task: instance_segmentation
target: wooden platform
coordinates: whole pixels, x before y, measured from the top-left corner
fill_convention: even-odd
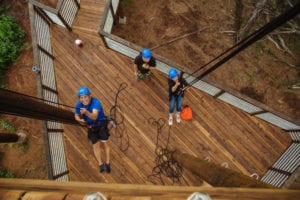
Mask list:
[[[90,88],[94,96],[100,99],[107,115],[114,102],[115,96],[120,84],[127,83],[127,88],[119,94],[118,104],[125,118],[124,124],[126,128],[122,131],[123,137],[122,141],[113,130],[110,138],[112,174],[99,174],[96,160],[93,155],[91,144],[88,142],[85,128],[67,125],[63,126],[70,178],[73,181],[86,181],[91,182],[114,183],[153,184],[149,178],[155,165],[156,156],[155,151],[157,139],[157,128],[149,123],[150,118],[158,119],[162,118],[166,120],[168,115],[167,77],[159,72],[154,72],[152,79],[136,82],[132,69],[133,61],[126,57],[106,48],[97,33],[105,2],[98,0],[81,0],[81,7],[73,28],[73,33],[54,24],[51,28],[52,45],[55,58],[55,71],[60,103],[74,106],[77,100],[77,91],[80,86],[86,86]],[[228,167],[247,175],[254,173],[262,176],[271,165],[275,162],[288,146],[290,142],[290,138],[285,132],[278,128],[254,117],[250,116],[244,112],[195,89],[190,89],[186,94],[183,103],[192,106],[194,120],[175,124],[170,129],[170,144],[176,146],[190,154],[203,158],[208,157],[214,162],[220,164],[228,163]],[[174,183],[178,185],[197,186],[202,185],[202,181],[190,172],[185,169],[179,183]],[[166,124],[162,130],[159,145],[166,146],[169,128]],[[73,41],[77,38],[81,38],[83,42],[83,48],[76,47]],[[125,146],[127,136],[129,140],[129,147],[127,151],[122,151]],[[171,179],[164,178],[165,184],[169,185],[173,183]],[[157,184],[162,184],[158,179],[153,182]]]
[[[300,190],[265,189],[239,188],[224,188],[185,186],[167,186],[124,184],[113,184],[73,182],[61,182],[45,180],[15,179],[0,179],[0,200],[20,200],[18,199],[27,200],[49,200],[47,199],[56,200],[82,200],[86,194],[94,192],[100,192],[110,200],[186,200],[189,196],[195,192],[202,192],[210,195],[211,199],[216,200],[230,200],[234,199],[245,200],[264,200],[268,199],[277,200],[282,200],[286,199],[291,200],[299,200]]]

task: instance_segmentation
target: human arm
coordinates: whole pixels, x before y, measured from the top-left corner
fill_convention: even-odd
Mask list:
[[[99,111],[98,109],[93,109],[92,112],[90,112],[85,108],[80,108],[80,111],[81,115],[85,115],[89,118],[95,121],[96,121],[98,117]]]
[[[77,121],[82,125],[86,125],[87,124],[85,120],[83,119],[81,115],[77,114],[75,114],[75,120]]]
[[[138,71],[137,63],[136,65],[134,62],[133,69],[134,75],[137,75]]]
[[[173,93],[176,91],[180,84],[181,83],[177,80],[174,85],[174,86],[171,87],[172,94]]]

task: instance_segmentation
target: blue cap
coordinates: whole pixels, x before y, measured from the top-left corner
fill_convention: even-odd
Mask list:
[[[142,50],[142,57],[146,59],[152,58],[151,57],[152,55],[150,50],[145,48],[145,49]]]
[[[178,73],[176,69],[172,68],[171,68],[168,73],[169,74],[169,78],[172,79],[178,76]]]
[[[80,89],[79,87],[78,94],[79,97],[85,95],[90,95],[91,94],[90,90],[86,87],[81,87]]]

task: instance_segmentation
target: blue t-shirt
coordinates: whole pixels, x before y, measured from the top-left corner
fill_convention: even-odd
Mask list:
[[[79,114],[80,116],[80,108],[85,108],[90,112],[92,112],[93,109],[99,110],[97,120],[101,120],[105,118],[105,116],[100,100],[99,100],[95,98],[91,98],[91,100],[90,104],[85,106],[79,100],[76,104],[75,109],[75,114]],[[95,122],[94,120],[90,119],[87,115],[83,115],[84,120],[89,124],[94,124]]]

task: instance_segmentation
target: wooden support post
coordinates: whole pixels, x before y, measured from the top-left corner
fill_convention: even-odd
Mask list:
[[[0,89],[0,113],[10,114],[14,115],[23,116],[36,119],[54,121],[58,121],[64,123],[70,124],[79,125],[77,121],[75,120],[73,112],[68,110],[49,105],[43,102],[43,100],[33,98],[29,96],[4,89]]]
[[[13,143],[18,142],[19,138],[19,135],[15,134],[7,133],[0,133],[0,143]]]
[[[237,172],[230,169],[225,168],[215,164],[193,156],[182,152],[176,149],[173,154],[173,159],[179,163],[185,168],[198,175],[202,179],[206,181],[213,186],[218,187],[237,187],[258,188],[276,188],[268,184],[255,179]]]

